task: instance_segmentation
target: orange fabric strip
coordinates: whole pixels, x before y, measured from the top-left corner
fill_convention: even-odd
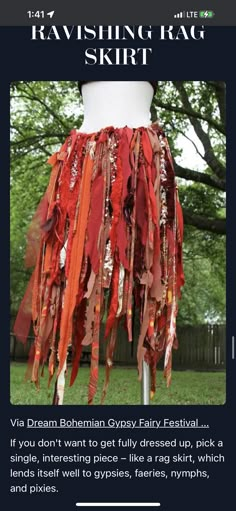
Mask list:
[[[91,180],[94,161],[88,152],[85,158],[83,166],[83,173],[80,194],[80,204],[77,225],[72,244],[71,255],[70,271],[68,276],[68,280],[65,292],[64,306],[62,311],[59,346],[58,348],[59,360],[58,374],[59,374],[64,364],[67,354],[68,343],[70,343],[72,334],[72,319],[74,310],[76,303],[76,298],[79,286],[79,279],[81,270],[84,248],[85,237],[90,203]]]

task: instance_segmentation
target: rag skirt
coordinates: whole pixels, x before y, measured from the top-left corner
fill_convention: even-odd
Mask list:
[[[176,329],[177,303],[184,280],[182,261],[183,220],[169,147],[164,133],[157,123],[147,128],[120,128],[109,127],[96,133],[87,134],[72,130],[62,147],[48,161],[52,166],[51,175],[46,192],[34,216],[29,230],[26,264],[35,268],[19,310],[14,329],[18,338],[25,343],[32,320],[35,339],[30,355],[31,379],[38,387],[42,368],[47,363],[50,382],[55,372],[57,379],[65,372],[68,349],[72,354],[70,381],[71,386],[76,378],[84,345],[91,347],[90,378],[88,384],[88,403],[92,404],[97,388],[99,364],[99,344],[106,342],[106,373],[102,397],[102,402],[106,393],[115,347],[119,340],[117,333],[119,322],[127,332],[127,342],[133,342],[134,331],[137,338],[137,362],[139,378],[142,379],[142,363],[144,359],[149,364],[151,375],[151,394],[155,392],[157,363],[164,355],[164,375],[169,386],[171,380],[172,348],[177,348]],[[54,405],[58,402],[57,390],[54,396]],[[104,322],[104,335],[101,336],[101,326]]]

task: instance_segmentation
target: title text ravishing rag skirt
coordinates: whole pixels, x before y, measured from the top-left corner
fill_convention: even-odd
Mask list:
[[[156,123],[148,128],[131,129],[127,127],[120,129],[109,127],[93,134],[86,134],[73,130],[59,151],[49,159],[52,169],[49,185],[34,217],[29,233],[26,263],[36,267],[21,305],[15,325],[15,332],[22,341],[26,340],[31,319],[34,327],[35,341],[30,357],[32,364],[31,379],[38,385],[41,366],[48,363],[49,378],[64,371],[69,346],[72,350],[72,367],[70,375],[70,385],[77,376],[83,346],[91,345],[91,361],[87,403],[92,404],[97,387],[100,343],[106,342],[106,376],[103,391],[105,397],[115,346],[119,341],[117,334],[118,323],[122,323],[127,333],[127,343],[133,340],[133,316],[138,314],[138,332],[137,358],[139,377],[142,378],[142,360],[146,360],[151,370],[151,391],[155,392],[156,365],[164,354],[164,372],[168,386],[171,379],[172,347],[177,347],[176,330],[177,301],[180,296],[180,289],[184,282],[182,260],[183,220],[168,143],[163,131]],[[101,338],[100,325],[105,321],[105,335]]]

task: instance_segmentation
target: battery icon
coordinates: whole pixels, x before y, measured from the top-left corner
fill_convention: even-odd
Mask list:
[[[214,16],[214,12],[212,11],[207,10],[203,11],[199,11],[199,17],[202,18],[212,18]]]

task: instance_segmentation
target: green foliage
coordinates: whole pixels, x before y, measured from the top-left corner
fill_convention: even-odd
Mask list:
[[[11,237],[11,302],[12,312],[16,311],[23,294],[30,272],[24,269],[24,258],[26,242],[26,234],[34,212],[46,188],[49,178],[51,168],[47,163],[48,157],[61,145],[71,129],[81,124],[81,117],[74,110],[74,105],[80,104],[80,96],[75,82],[68,82],[12,82],[11,87],[11,178],[10,182],[11,190],[11,227],[10,231]]]
[[[187,324],[196,325],[204,322],[221,323],[225,323],[225,300],[226,288],[225,253],[225,240],[224,236],[220,236],[206,231],[201,231],[191,226],[186,226],[185,231],[184,254],[184,268],[186,280],[181,299],[178,318],[178,324]]]

